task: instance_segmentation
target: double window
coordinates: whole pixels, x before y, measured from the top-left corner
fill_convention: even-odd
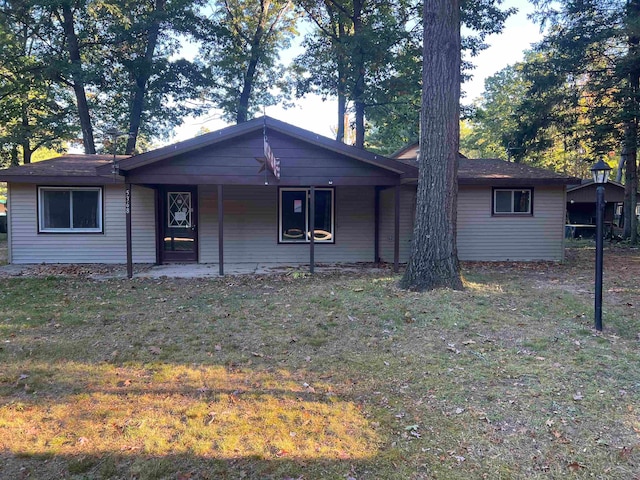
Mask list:
[[[279,193],[279,243],[306,243],[310,241],[310,188],[280,188]],[[315,197],[314,242],[335,243],[335,222],[334,189],[330,188],[315,188]]]
[[[102,211],[102,187],[38,187],[38,231],[42,233],[99,233],[103,232]]]
[[[533,215],[533,189],[511,189],[493,188],[493,215]]]

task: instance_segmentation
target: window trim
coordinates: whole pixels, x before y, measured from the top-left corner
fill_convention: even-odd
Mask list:
[[[38,234],[104,234],[104,190],[102,186],[37,186],[37,222]],[[42,191],[97,191],[98,193],[98,227],[94,228],[47,228],[43,226],[44,216],[43,212],[44,204]],[[73,202],[72,204],[73,193],[70,194],[70,225],[73,214]]]
[[[283,240],[282,223],[282,191],[291,191],[306,192],[305,220],[306,230],[308,233],[309,225],[309,217],[310,187],[278,187],[278,220],[277,225],[278,231],[277,236],[278,244],[294,245],[298,244],[310,244],[310,239],[307,234],[303,241],[287,240]],[[335,244],[336,230],[335,226],[336,224],[335,187],[315,187],[315,191],[331,191],[331,226],[332,234],[330,240],[323,240],[315,239],[313,244]]]
[[[534,187],[492,187],[492,197],[491,212],[492,216],[501,217],[507,216],[524,217],[530,217],[534,215]],[[514,212],[513,209],[514,205],[513,194],[517,191],[529,191],[530,197],[529,212]],[[496,191],[511,191],[511,207],[512,211],[508,212],[496,212]]]

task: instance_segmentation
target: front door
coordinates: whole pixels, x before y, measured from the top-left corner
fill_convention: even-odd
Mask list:
[[[161,229],[160,233],[161,237],[162,262],[194,262],[198,261],[197,202],[197,187],[170,187],[161,190],[162,216]]]

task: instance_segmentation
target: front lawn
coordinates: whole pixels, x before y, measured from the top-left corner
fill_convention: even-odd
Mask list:
[[[596,334],[593,325],[593,249],[573,249],[564,264],[465,264],[466,290],[413,293],[396,289],[398,277],[354,273],[310,276],[303,272],[261,277],[227,277],[216,280],[126,280],[92,281],[81,278],[0,278],[0,478],[273,479],[441,479],[632,478],[640,472],[640,355],[639,342],[640,252],[613,247],[605,253],[604,334]]]

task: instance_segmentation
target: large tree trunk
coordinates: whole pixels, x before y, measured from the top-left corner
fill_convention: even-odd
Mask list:
[[[96,154],[93,131],[85,90],[85,86],[82,71],[82,64],[78,39],[75,30],[73,14],[69,3],[65,2],[62,4],[63,24],[63,28],[72,69],[73,88],[76,99],[82,133],[84,150],[86,154]]]
[[[637,150],[636,146],[637,138],[637,125],[635,120],[630,120],[625,127],[625,144],[623,148],[623,154],[625,158],[625,187],[624,210],[624,222],[623,237],[628,238],[631,244],[637,243],[637,217],[635,212],[637,203],[638,178],[637,173]]]
[[[148,36],[144,59],[141,67],[134,72],[135,80],[134,92],[129,119],[129,132],[125,153],[129,155],[134,154],[139,132],[147,87],[147,84],[153,68],[153,57],[157,44],[160,29],[161,19],[161,15],[165,8],[165,0],[157,0],[155,6],[154,18],[150,26]]]
[[[400,283],[401,287],[420,291],[443,287],[462,289],[456,243],[457,185],[457,171],[459,140],[459,118],[461,51],[460,28],[460,9],[459,0],[432,0],[424,2],[423,57],[423,86],[420,133],[419,170],[416,213],[410,262]]]
[[[640,88],[640,48],[640,37],[638,33],[637,20],[640,16],[640,0],[631,0],[627,3],[626,26],[628,30],[628,63],[629,67],[628,76],[628,92],[625,111],[627,117],[625,126],[623,151],[625,156],[625,220],[623,236],[629,239],[631,244],[637,244],[637,219],[636,212],[638,183],[637,170],[638,113]]]

